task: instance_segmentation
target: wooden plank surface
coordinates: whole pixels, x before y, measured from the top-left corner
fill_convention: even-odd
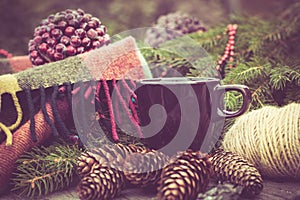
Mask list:
[[[264,189],[262,193],[254,198],[258,200],[300,200],[300,182],[276,182],[268,180],[264,180]],[[156,199],[155,196],[155,191],[151,190],[143,189],[130,188],[123,191],[119,197],[115,198],[117,200],[152,200]],[[75,188],[71,188],[64,191],[58,192],[42,197],[35,198],[41,200],[77,200],[79,199],[76,192]],[[23,197],[19,197],[14,194],[7,194],[7,195],[0,197],[0,200],[20,200],[25,198]],[[210,187],[211,187],[215,184],[211,182]]]

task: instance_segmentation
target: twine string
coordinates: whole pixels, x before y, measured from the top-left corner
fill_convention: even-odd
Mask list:
[[[295,179],[300,177],[300,104],[293,103],[279,108],[271,106],[266,106],[260,109],[252,111],[238,118],[235,123],[225,135],[223,142],[223,148],[236,153],[242,156],[257,167],[263,175],[274,178],[291,178]]]

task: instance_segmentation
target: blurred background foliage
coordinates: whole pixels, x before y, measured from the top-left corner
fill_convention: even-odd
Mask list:
[[[298,0],[263,0],[254,0],[250,1],[246,0],[189,0],[185,1],[167,0],[162,1],[160,0],[134,0],[100,0],[96,1],[88,0],[53,0],[49,1],[31,0],[0,0],[0,48],[4,49],[15,55],[27,55],[28,41],[32,37],[34,28],[38,25],[40,21],[49,15],[69,8],[72,9],[80,8],[100,19],[104,25],[108,26],[108,32],[111,36],[125,30],[141,27],[148,27],[152,25],[160,15],[166,14],[171,12],[182,11],[197,17],[202,20],[206,27],[213,27],[228,19],[231,14],[245,14],[254,15],[265,18],[272,18],[288,6]]]

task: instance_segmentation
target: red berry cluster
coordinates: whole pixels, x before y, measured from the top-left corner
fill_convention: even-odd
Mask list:
[[[80,9],[74,10],[68,9],[49,16],[41,22],[39,26],[34,29],[34,38],[29,41],[29,50],[31,62],[35,65],[41,65],[49,62],[61,60],[67,57],[76,55],[99,47],[105,44],[109,43],[110,39],[105,26],[101,23],[99,19],[87,13]]]
[[[227,27],[227,33],[229,37],[224,53],[220,60],[219,59],[218,64],[216,68],[221,74],[222,75],[224,75],[224,67],[228,59],[230,61],[228,62],[233,62],[235,39],[235,37],[238,26],[237,24],[229,24]],[[228,66],[231,68],[232,68],[232,65]]]

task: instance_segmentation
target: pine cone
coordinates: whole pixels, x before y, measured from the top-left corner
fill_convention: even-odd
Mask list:
[[[175,39],[182,36],[186,34],[197,32],[202,32],[207,31],[203,25],[200,20],[185,13],[180,12],[168,13],[170,14],[160,16],[157,21],[153,26],[153,28],[149,28],[146,33],[145,42],[154,48],[158,48],[162,44],[169,40]],[[153,77],[180,77],[184,76],[188,73],[191,66],[190,62],[179,61],[176,59],[173,61],[168,61],[167,65],[164,60],[164,59],[157,58],[157,62],[150,63],[149,67],[150,67]]]
[[[78,186],[77,187],[77,193],[80,199],[85,200],[100,200],[104,199],[107,200],[112,199],[120,193],[124,186],[124,177],[123,173],[109,167],[100,165],[101,164],[95,164],[91,172],[82,178]]]
[[[186,34],[195,32],[200,31],[204,31],[206,30],[200,21],[194,17],[192,17],[187,14],[179,12],[174,12],[176,13],[171,13],[159,17],[156,24],[152,27],[155,27],[150,29],[147,32],[145,41],[153,47],[157,47],[161,44],[168,40],[170,40],[183,35]]]
[[[29,54],[31,62],[35,65],[40,65],[54,61],[65,59],[67,57],[76,55],[102,46],[110,42],[110,38],[105,27],[98,18],[94,17],[80,9],[74,10],[68,9],[49,16],[47,19],[42,20],[39,26],[34,29],[34,38],[29,41]]]
[[[128,155],[146,150],[146,147],[136,146],[132,144],[128,145],[124,145],[119,143],[118,144],[110,145],[104,145],[100,148],[95,148],[91,150],[91,152],[97,155],[98,161],[101,164],[105,164],[120,170],[119,168],[123,165],[124,160]]]
[[[136,146],[132,144],[128,145],[128,146],[120,144],[116,144],[112,145],[108,144],[104,144],[101,148],[95,148],[88,152],[84,152],[78,159],[77,164],[77,168],[78,174],[82,177],[83,177],[87,174],[93,169],[93,165],[98,164],[99,164],[112,167],[116,169],[117,170],[122,170],[121,168],[126,157],[128,155],[136,152],[147,151],[145,147]]]
[[[89,152],[83,152],[79,158],[78,157],[77,164],[77,171],[80,177],[83,177],[90,173],[95,165],[98,164],[99,164],[100,157],[97,155],[93,153]]]
[[[125,177],[130,184],[137,185],[143,187],[151,185],[156,185],[160,178],[161,173],[163,168],[167,163],[169,159],[169,157],[161,152],[159,152],[154,150],[148,151],[150,150],[143,150],[142,152],[133,154],[127,156],[124,162],[123,169]]]
[[[261,176],[258,170],[251,164],[246,160],[241,157],[240,156],[228,151],[218,150],[212,155],[211,159],[214,176],[220,181],[229,181],[230,183],[243,186],[244,188],[242,193],[245,195],[257,195],[262,191],[263,187],[263,181]]]
[[[187,150],[187,151],[179,153],[176,157],[172,159],[169,165],[164,168],[162,172],[161,179],[159,182],[158,193],[157,197],[161,200],[166,199],[187,200],[191,200],[196,199],[199,192],[203,192],[208,185],[211,173],[211,165],[209,161],[208,156],[203,154],[199,151],[195,152],[191,150]]]

